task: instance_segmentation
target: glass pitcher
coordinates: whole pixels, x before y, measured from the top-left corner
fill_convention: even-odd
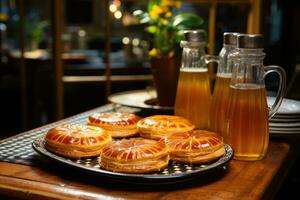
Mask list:
[[[263,36],[259,35],[239,34],[237,41],[237,51],[232,63],[234,64],[230,86],[230,96],[227,114],[227,119],[228,121],[226,135],[224,138],[225,142],[231,145],[234,150],[234,158],[240,160],[261,160],[265,155],[267,150],[269,139],[268,121],[275,113],[278,109],[282,101],[286,87],[286,77],[285,72],[280,66],[263,66],[263,61],[265,54],[263,51]],[[266,92],[264,79],[267,74],[272,72],[275,72],[279,74],[280,79],[279,90],[275,102],[269,111],[267,104]]]
[[[205,55],[205,32],[202,30],[196,30],[192,31],[184,31],[185,40],[181,42],[181,47],[183,47],[182,60],[182,64],[180,70],[175,103],[175,115],[181,116],[187,118],[194,124],[196,128],[201,129],[208,129],[209,125],[209,112],[211,96],[210,91],[210,87],[208,70],[206,65],[202,57]]]
[[[210,112],[210,130],[211,130],[223,136],[226,131],[226,123],[225,114],[226,108],[228,104],[229,94],[229,86],[232,74],[232,65],[228,57],[234,53],[237,46],[237,33],[227,32],[223,34],[223,47],[219,54],[219,56],[215,57],[210,56],[206,56],[206,63],[214,62],[218,62],[218,67],[216,77],[212,98]]]

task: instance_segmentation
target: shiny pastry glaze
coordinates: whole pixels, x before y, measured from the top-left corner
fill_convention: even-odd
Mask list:
[[[135,138],[127,140],[125,139],[121,140],[112,142],[104,147],[102,151],[101,157],[106,157],[110,159],[117,160],[129,161],[132,160],[147,159],[152,158],[159,156],[164,156],[168,154],[168,149],[166,145],[164,143],[148,139]]]
[[[182,150],[202,150],[206,152],[212,152],[218,149],[224,145],[223,142],[223,138],[217,134],[213,132],[202,130],[191,130],[193,131],[175,133],[166,138],[162,139],[171,149]]]
[[[97,124],[99,125],[103,124],[103,125],[107,124],[114,125],[122,126],[133,125],[137,123],[140,119],[139,117],[131,113],[126,113],[112,112],[109,112],[105,113],[98,113],[94,114],[88,118],[89,122],[93,124]]]
[[[189,128],[193,129],[194,127],[194,125],[188,120],[184,118],[178,116],[164,115],[154,115],[156,116],[151,116],[143,119],[138,122],[138,126],[146,128],[148,127],[152,128],[161,129],[166,129],[173,128],[171,129],[182,128]]]
[[[96,127],[85,125],[74,125],[66,124],[68,125],[64,125],[53,128],[49,130],[45,137],[46,142],[49,141],[58,143],[62,144],[75,145],[96,145],[99,143],[103,143],[103,141],[108,141],[111,136],[107,133],[103,131],[103,129]]]

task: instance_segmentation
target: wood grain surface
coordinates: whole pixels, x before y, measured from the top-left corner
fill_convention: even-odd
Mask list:
[[[290,145],[279,141],[270,143],[267,156],[262,161],[239,161],[233,160],[229,162],[226,170],[207,175],[191,182],[174,184],[175,185],[163,185],[151,186],[133,185],[126,183],[119,183],[93,175],[83,173],[66,167],[55,162],[51,162],[44,159],[38,159],[38,167],[28,166],[4,162],[0,162],[0,194],[7,196],[16,198],[37,199],[131,199],[168,199],[172,200],[181,199],[203,199],[207,200],[214,199],[268,199],[273,197],[295,159],[297,156],[291,156]]]

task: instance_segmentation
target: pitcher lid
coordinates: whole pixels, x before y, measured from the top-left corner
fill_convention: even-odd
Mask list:
[[[255,49],[259,49],[264,47],[264,43],[263,36],[262,34],[238,34],[237,39],[237,48],[244,48]]]
[[[188,30],[184,31],[184,37],[186,41],[191,42],[204,42],[205,40],[205,36],[206,34],[204,30],[200,29],[196,30]]]
[[[225,32],[223,35],[223,44],[227,45],[231,45],[236,46],[237,44],[237,35],[240,33],[232,32]]]

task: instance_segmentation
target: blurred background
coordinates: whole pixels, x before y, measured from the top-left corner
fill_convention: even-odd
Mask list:
[[[147,8],[147,1],[139,0],[23,0],[0,0],[0,97],[1,121],[0,132],[1,138],[43,125],[105,104],[109,95],[113,93],[130,90],[143,89],[153,86],[152,78],[148,55],[149,45],[144,28],[132,14],[134,10]],[[218,54],[222,47],[223,33],[229,31],[249,33],[263,33],[265,37],[265,65],[273,64],[282,66],[286,70],[288,78],[288,86],[287,97],[296,99],[300,99],[298,75],[300,68],[300,42],[300,28],[299,24],[300,14],[300,1],[292,0],[184,0],[180,9],[185,12],[196,13],[204,19],[204,28],[208,34],[208,42],[207,51],[211,54]],[[266,81],[270,90],[276,91],[276,76],[269,76]]]

